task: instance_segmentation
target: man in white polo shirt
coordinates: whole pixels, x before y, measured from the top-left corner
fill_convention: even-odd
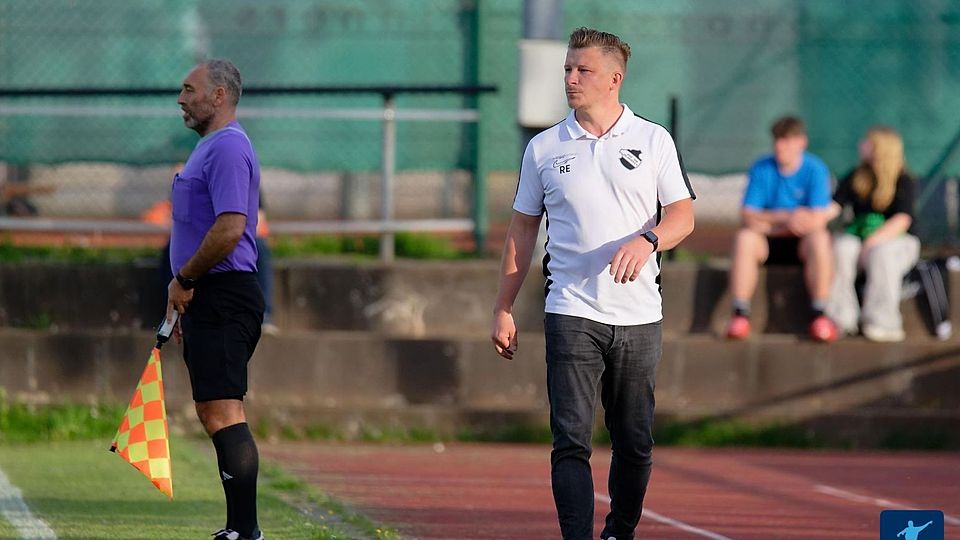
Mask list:
[[[547,215],[545,328],[547,377],[553,439],[552,488],[564,540],[592,540],[593,534],[594,489],[589,462],[598,384],[613,449],[608,488],[612,503],[601,538],[609,540],[633,539],[651,469],[655,371],[661,355],[660,251],[673,248],[694,229],[693,193],[670,134],[663,127],[639,117],[618,100],[631,48],[615,35],[581,27],[571,34],[564,67],[567,102],[573,110],[565,120],[533,137],[525,150],[501,267],[492,336],[497,353],[510,360],[516,354],[518,339],[511,309],[529,267],[542,215]]]

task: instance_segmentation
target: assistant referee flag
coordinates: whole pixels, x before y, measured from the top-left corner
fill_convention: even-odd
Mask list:
[[[114,439],[110,449],[143,473],[158,489],[172,499],[173,498],[172,473],[169,445],[169,432],[165,404],[159,348],[154,348],[152,352]]]

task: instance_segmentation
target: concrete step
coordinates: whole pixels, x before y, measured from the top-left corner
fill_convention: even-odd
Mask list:
[[[838,418],[861,418],[851,430],[864,432],[880,418],[921,425],[960,425],[960,395],[955,390],[960,370],[960,345],[917,340],[883,346],[857,338],[826,345],[785,335],[732,343],[705,336],[667,337],[658,374],[657,407],[661,417],[683,422],[706,419],[829,425]],[[498,358],[486,338],[395,339],[368,332],[302,332],[262,339],[250,367],[250,390],[247,401],[252,415],[303,424],[315,418],[340,424],[370,417],[392,422],[414,419],[428,426],[465,427],[522,419],[546,419],[545,367],[542,335],[530,331],[521,336],[521,350],[513,362]],[[153,342],[151,333],[142,331],[95,331],[57,332],[0,329],[0,385],[10,398],[39,402],[60,401],[126,401],[132,393]],[[163,350],[163,366],[169,410],[183,418],[193,415],[189,384],[178,346],[170,344]]]
[[[435,336],[485,336],[489,332],[493,302],[496,294],[498,262],[490,260],[447,262],[400,261],[390,266],[368,261],[325,260],[283,260],[275,266],[274,321],[285,330],[327,330],[370,331],[388,335],[421,338]],[[0,264],[0,326],[55,328],[60,330],[81,329],[140,329],[155,325],[163,314],[166,285],[154,263],[136,264],[72,265],[44,263]],[[666,335],[722,335],[731,309],[727,288],[727,268],[722,265],[682,263],[666,263],[663,270],[664,328]],[[756,334],[805,334],[809,318],[808,301],[799,267],[771,267],[761,273],[752,319]],[[543,279],[537,267],[531,270],[516,303],[514,315],[519,328],[526,331],[542,331],[543,307]],[[906,332],[913,338],[934,341],[924,301],[920,297],[904,300],[901,306]],[[960,273],[948,274],[952,320],[960,320]]]

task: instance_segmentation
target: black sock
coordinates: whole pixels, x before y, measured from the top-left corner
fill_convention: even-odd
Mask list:
[[[812,318],[815,319],[825,314],[826,305],[826,301],[822,300],[811,300],[811,306]]]
[[[734,299],[732,303],[733,305],[733,314],[736,316],[741,316],[749,318],[751,309],[750,308],[750,300],[740,300]]]
[[[256,501],[256,491],[259,460],[257,447],[247,423],[239,423],[224,428],[213,434],[212,440],[216,450],[222,483],[227,503],[227,521],[226,528],[236,531],[243,537],[251,537],[258,527]]]
[[[234,505],[233,495],[233,491],[226,488],[223,477],[223,472],[226,466],[220,452],[215,443],[215,449],[217,449],[218,473],[220,477],[225,496],[226,504],[226,523],[224,524],[224,528],[229,529],[234,521],[234,513],[233,509]]]

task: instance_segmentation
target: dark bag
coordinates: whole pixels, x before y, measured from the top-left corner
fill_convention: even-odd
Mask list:
[[[945,260],[920,260],[914,268],[905,276],[902,291],[903,299],[917,296],[926,319],[931,329],[931,333],[941,340],[949,339],[953,333],[950,318],[949,294],[946,276],[949,271]]]

